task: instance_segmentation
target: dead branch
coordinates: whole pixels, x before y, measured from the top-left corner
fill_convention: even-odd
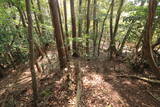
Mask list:
[[[160,80],[150,79],[151,78],[142,77],[135,75],[118,75],[115,77],[123,77],[130,78],[143,80],[143,81],[151,83],[160,84]]]
[[[156,101],[160,102],[160,99],[159,99],[150,92],[148,90],[147,93],[153,97]]]

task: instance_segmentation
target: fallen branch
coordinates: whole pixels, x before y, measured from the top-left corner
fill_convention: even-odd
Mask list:
[[[151,78],[142,77],[134,75],[119,75],[115,77],[122,77],[131,78],[138,79],[142,80],[146,82],[153,83],[160,84],[160,80],[150,79]]]
[[[152,92],[147,91],[149,95],[151,95],[156,101],[160,102],[160,99],[159,99],[151,93]]]

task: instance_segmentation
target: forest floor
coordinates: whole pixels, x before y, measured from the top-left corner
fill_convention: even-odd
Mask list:
[[[38,107],[75,107],[76,101],[76,94],[75,75],[76,67],[78,62],[78,68],[82,74],[82,79],[81,102],[80,100],[81,107],[160,107],[160,84],[153,84],[136,79],[119,77],[119,75],[134,75],[147,76],[149,71],[140,74],[133,71],[128,63],[126,63],[116,60],[112,61],[106,60],[108,59],[103,56],[96,58],[88,60],[88,61],[82,58],[76,59],[71,59],[69,67],[62,71],[58,70],[58,65],[55,60],[54,64],[48,64],[45,58],[39,63],[44,66],[46,72],[38,73],[37,71],[38,87],[39,99],[38,103]],[[0,107],[31,107],[32,99],[31,76],[28,64],[28,63],[17,66],[17,71],[12,70],[8,76],[0,80]],[[49,58],[54,58],[49,54]]]

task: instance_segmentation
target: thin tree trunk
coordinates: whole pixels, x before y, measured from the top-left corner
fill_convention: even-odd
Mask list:
[[[65,66],[66,68],[66,61],[67,63],[66,59],[66,55],[65,52],[63,39],[62,35],[62,31],[61,28],[59,15],[58,11],[57,0],[49,0],[50,12],[51,12],[52,22],[54,29],[57,47],[58,53],[60,63],[60,67],[62,70]]]
[[[98,57],[100,54],[100,47],[103,34],[104,30],[105,22],[107,19],[109,12],[111,8],[111,5],[110,5],[106,15],[104,19],[102,24],[102,28],[99,41],[98,44]]]
[[[67,43],[68,51],[70,51],[70,46],[69,39],[68,28],[67,17],[67,13],[66,0],[63,0],[64,10],[65,24],[65,29],[66,39]]]
[[[40,0],[37,0],[37,4],[39,12],[38,17],[39,21],[40,19],[41,24],[44,24],[44,21],[42,13],[41,3]]]
[[[79,15],[78,28],[78,37],[81,37],[82,35],[82,14],[81,16],[82,12],[82,0],[79,0]]]
[[[93,11],[93,36],[94,34],[93,41],[93,56],[95,56],[96,44],[97,37],[96,32],[96,27],[97,21],[96,17],[97,19],[96,15],[97,7],[96,8],[97,4],[97,0],[94,0],[94,1],[93,5],[94,3]]]
[[[23,14],[22,10],[18,7],[17,8],[18,10],[20,15],[23,27],[26,28],[27,27],[26,24]],[[42,56],[41,60],[42,58],[43,60],[44,54],[36,42],[34,41],[35,48],[38,52],[40,55],[37,56]],[[37,62],[35,62],[36,64],[37,69],[40,73],[41,69],[40,66],[37,66],[38,64],[37,59],[37,57],[35,61]],[[37,30],[38,26],[37,29],[35,26],[36,33],[40,35],[38,31]],[[48,60],[50,63],[49,57]],[[37,18],[36,15],[34,16]],[[37,19],[36,19],[37,21],[36,22],[39,20]],[[47,53],[46,56],[47,58]],[[37,54],[36,52],[35,54]],[[33,3],[33,2],[32,1],[32,3]],[[35,13],[34,12],[34,14],[35,14]],[[39,27],[39,24],[38,25]],[[41,50],[41,51],[40,52],[40,50]],[[39,68],[38,69],[38,67],[39,67]]]
[[[123,3],[124,5],[124,0],[121,0],[120,3],[120,5],[118,9],[115,23],[114,31],[111,38],[110,49],[111,53],[109,54],[111,55],[110,57],[111,59],[114,52],[116,55],[116,50],[117,52],[116,47],[115,38],[117,34],[119,22],[122,11]],[[112,9],[112,11],[113,11],[113,10]]]
[[[18,7],[17,8],[19,12],[20,16],[20,19],[21,17],[23,27],[26,27],[25,18],[24,18],[22,10]]]
[[[86,52],[88,56],[89,52],[89,34],[90,20],[90,0],[88,0],[87,9],[87,19],[86,17],[87,25],[86,32],[87,36],[86,41]]]
[[[37,12],[33,12],[35,18],[36,26],[38,31],[38,35],[41,37],[42,35],[39,22],[38,17],[36,13]],[[31,0],[31,2],[33,6],[31,6],[35,9],[33,0]]]
[[[26,21],[27,19],[28,21],[26,13],[23,9],[22,11],[23,15]]]
[[[62,23],[61,12],[60,11],[59,2],[57,0],[58,11],[60,20],[60,24],[61,28],[62,36],[64,44],[65,51],[67,60],[69,60],[68,50],[66,42],[66,35],[64,35],[64,33]]]
[[[82,0],[79,0],[79,12],[78,25],[78,37],[81,38],[82,36],[82,25],[83,21],[82,16]],[[77,47],[79,47],[79,55],[81,50],[80,49],[81,46],[82,48],[82,42],[81,44],[79,43],[78,42]]]
[[[121,0],[120,5],[118,9],[116,18],[114,31],[113,34],[114,39],[115,38],[117,34],[119,22],[122,11],[123,3],[124,5],[124,0]]]
[[[71,14],[72,28],[72,36],[73,40],[72,44],[73,52],[73,56],[77,57],[78,55],[78,51],[77,53],[78,50],[76,44],[77,46],[76,39],[77,35],[76,28],[76,20],[75,11],[74,4],[74,0],[70,0]]]
[[[124,37],[121,45],[119,50],[118,54],[122,54],[123,49],[127,39],[128,39],[128,38],[133,26],[133,21],[130,25],[130,26],[127,31],[126,35]]]
[[[39,20],[41,24],[40,26],[41,26],[42,35],[46,34],[45,33],[45,28],[43,27],[44,21],[42,10],[41,3],[40,1],[42,0],[37,0],[37,4],[39,12],[38,17]]]
[[[37,83],[36,76],[34,68],[34,49],[33,42],[32,29],[33,27],[32,26],[32,22],[31,9],[31,5],[30,7],[31,3],[30,0],[25,0],[26,6],[27,15],[28,19],[28,37],[29,47],[29,51],[30,55],[29,53],[30,59],[30,69],[32,77],[32,81],[33,95],[33,106],[36,107],[37,107],[38,94],[37,89]]]
[[[112,59],[113,49],[112,48],[113,42],[112,44],[113,40],[113,10],[114,4],[114,0],[112,0],[111,6],[110,19],[110,47],[109,45],[110,53],[110,59]]]

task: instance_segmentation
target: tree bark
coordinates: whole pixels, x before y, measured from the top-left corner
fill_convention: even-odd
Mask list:
[[[152,32],[153,28],[154,17],[156,13],[157,1],[158,0],[150,0],[149,3],[149,12],[146,25],[145,30],[146,28],[144,35],[144,52],[145,50],[144,54],[145,58],[150,66],[156,74],[158,77],[159,75],[158,79],[159,77],[160,79],[160,71],[154,59],[153,54],[152,48],[151,46],[151,42],[153,34]]]
[[[65,51],[67,60],[69,60],[68,47],[67,49],[66,39],[66,35],[64,35],[64,33],[62,23],[61,12],[60,11],[59,2],[57,0],[58,11],[60,22],[61,29],[62,35],[63,40],[64,44]]]
[[[39,12],[38,17],[39,21],[40,19],[41,24],[44,24],[44,20],[42,12],[41,4],[40,0],[37,0],[37,4]]]
[[[123,3],[124,5],[124,0],[121,0],[120,5],[118,9],[116,18],[114,31],[113,34],[114,39],[115,38],[117,34],[119,22],[122,11]]]
[[[123,49],[127,39],[128,39],[130,33],[132,29],[133,25],[134,22],[132,22],[129,27],[126,34],[123,39],[122,43],[119,50],[118,54],[122,54]]]
[[[109,48],[110,52],[110,59],[112,59],[113,49],[112,50],[113,46],[112,47],[113,43],[112,43],[114,38],[113,37],[113,10],[114,4],[114,0],[112,0],[111,6],[110,17],[110,44]]]
[[[40,24],[41,28],[41,31],[42,35],[45,35],[45,29],[43,23],[44,25],[44,19],[42,11],[41,2],[40,1],[42,0],[37,0],[37,4],[39,12],[38,17],[39,22],[40,20],[41,26]]]
[[[81,38],[82,38],[82,25],[83,21],[82,16],[82,0],[79,0],[79,12],[78,25],[78,37]],[[82,47],[82,42],[81,44],[79,43],[78,42],[77,47],[79,47],[79,54],[81,53],[80,50],[81,52],[80,47]]]
[[[97,4],[97,0],[94,0],[94,1],[93,5],[94,3],[93,11],[93,36],[94,34],[93,39],[93,56],[95,56],[96,46],[97,37],[96,30],[96,24],[98,23],[96,17],[97,19],[96,15],[97,7],[96,8]]]
[[[72,46],[73,52],[73,56],[77,57],[78,55],[77,49],[78,51],[77,46],[77,41],[76,43],[77,39],[76,41],[77,34],[76,27],[76,18],[75,13],[74,0],[70,0],[71,14],[72,28],[72,39],[73,37]]]
[[[119,22],[122,11],[123,3],[124,5],[124,0],[121,0],[120,3],[120,5],[118,9],[115,23],[114,31],[112,30],[111,40],[110,45],[110,58],[112,58],[114,52],[116,55],[117,52],[116,47],[115,38],[117,34]],[[112,9],[112,16],[113,14],[113,7]],[[114,2],[114,1],[113,0],[113,2]],[[113,4],[114,6],[114,3]],[[112,21],[112,20],[111,19],[111,21]]]
[[[55,35],[57,47],[59,60],[60,62],[60,67],[62,70],[65,66],[66,68],[66,61],[67,63],[66,59],[66,55],[65,52],[63,39],[62,34],[61,26],[60,24],[60,20],[58,12],[57,0],[49,0],[50,11],[52,19],[52,24],[54,28]]]
[[[65,24],[65,31],[67,44],[68,52],[70,51],[70,44],[68,38],[69,40],[68,28],[67,15],[67,9],[66,4],[66,0],[63,0],[64,10]]]
[[[88,0],[87,9],[87,15],[86,19],[87,23],[86,28],[87,26],[86,31],[86,36],[87,34],[86,43],[86,53],[88,56],[89,52],[89,34],[90,20],[90,0]]]
[[[102,24],[102,28],[99,41],[98,44],[98,57],[100,54],[100,50],[101,42],[104,30],[105,22],[107,20],[109,12],[110,12],[111,6],[112,5],[110,5],[106,15],[104,19]]]
[[[37,107],[38,94],[37,91],[37,83],[36,76],[34,68],[34,46],[33,42],[32,27],[33,29],[32,25],[32,21],[31,10],[31,5],[30,7],[31,3],[30,0],[25,0],[26,6],[27,15],[28,19],[28,37],[29,47],[29,51],[30,65],[30,69],[32,77],[32,81],[33,95],[33,106],[36,107]]]
[[[22,10],[19,8],[21,7],[17,7],[18,11],[19,11],[20,17],[22,21],[22,24],[25,29],[26,26],[25,20]]]
[[[41,32],[39,20],[36,12],[34,10],[33,14],[34,14],[36,26],[38,31],[38,35],[41,37],[42,36],[42,32]],[[33,0],[31,0],[31,2],[33,6],[31,6],[35,9],[34,3]]]
[[[79,0],[79,14],[78,27],[78,37],[81,37],[82,35],[82,14],[81,16],[82,12],[82,0]]]

